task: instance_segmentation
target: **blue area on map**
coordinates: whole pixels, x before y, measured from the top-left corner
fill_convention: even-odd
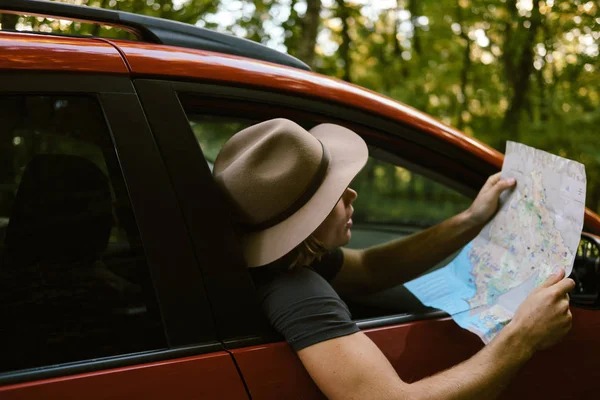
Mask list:
[[[508,320],[500,321],[490,315],[482,316],[478,314],[473,314],[469,311],[468,311],[457,314],[451,316],[459,326],[463,328],[471,331],[479,335],[484,342],[487,343],[492,340],[495,335],[508,323]]]
[[[465,329],[469,329],[475,326],[479,323],[479,318],[474,316],[468,311],[457,314],[453,315],[452,317],[457,324],[461,327]]]
[[[415,295],[421,302],[427,306],[440,309],[451,315],[466,312],[470,307],[466,300],[475,296],[476,292],[476,288],[472,273],[473,267],[469,259],[469,252],[473,245],[470,243],[465,246],[454,260],[444,267],[433,272],[418,278],[405,284],[405,287]]]
[[[472,243],[468,243],[455,258],[452,262],[447,265],[447,267],[451,267],[456,278],[460,281],[464,283],[472,290],[472,294],[469,295],[469,299],[470,298],[476,295],[476,287],[473,274],[472,273],[473,267],[469,257],[469,253],[472,248]]]
[[[457,324],[463,328],[468,329],[469,326],[473,324],[473,319],[469,312],[467,311],[468,312],[464,312],[454,315],[453,318]]]

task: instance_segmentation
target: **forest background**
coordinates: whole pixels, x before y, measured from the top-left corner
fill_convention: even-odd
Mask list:
[[[517,141],[584,163],[587,175],[587,206],[600,213],[600,57],[600,9],[595,1],[563,0],[306,0],[61,0],[62,2],[131,12],[175,20],[229,33],[256,41],[298,57],[317,71],[376,91],[423,111],[504,152],[506,139]],[[125,33],[110,28],[65,21],[5,14],[0,16],[1,29],[10,29],[120,36]],[[394,174],[393,178],[401,179],[403,174]]]

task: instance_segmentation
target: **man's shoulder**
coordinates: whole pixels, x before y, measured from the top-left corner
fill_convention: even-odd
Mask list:
[[[341,270],[344,260],[344,256],[341,248],[335,248],[324,255],[319,259],[315,260],[309,267],[323,277],[326,281],[331,282],[339,272]]]
[[[276,273],[266,270],[252,272],[259,298],[266,315],[275,329],[283,335],[293,348],[297,351],[313,344],[336,337],[350,334],[358,331],[356,324],[352,321],[349,309],[323,275],[321,268],[331,268],[327,266],[317,267],[322,273],[317,272],[314,265],[309,266],[299,266]]]
[[[250,273],[255,284],[262,285],[275,281],[280,282],[287,282],[287,281],[301,278],[304,282],[309,282],[316,278],[311,273],[316,273],[328,282],[332,281],[342,267],[343,261],[343,253],[340,248],[336,248],[327,253],[307,266],[298,266],[290,268],[287,259],[283,258],[272,263],[261,267],[251,268]]]

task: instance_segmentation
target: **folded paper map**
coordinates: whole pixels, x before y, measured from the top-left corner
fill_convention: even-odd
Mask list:
[[[426,305],[444,310],[462,327],[477,334],[487,344],[511,319],[518,307],[531,291],[558,269],[564,269],[567,276],[571,273],[582,230],[585,204],[586,180],[584,165],[519,143],[507,142],[506,153],[502,170],[502,178],[514,177],[517,181],[516,187],[502,194],[498,212],[478,234],[458,255],[450,264],[438,270],[409,282],[405,286]]]

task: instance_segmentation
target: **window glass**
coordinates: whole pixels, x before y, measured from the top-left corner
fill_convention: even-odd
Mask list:
[[[369,157],[367,164],[350,185],[360,194],[354,204],[355,211],[353,218],[356,227],[368,229],[370,238],[352,240],[351,247],[363,247],[384,241],[400,234],[408,234],[436,224],[466,209],[471,203],[471,199],[429,178],[403,167],[397,166],[389,162]],[[236,133],[260,121],[248,119],[194,113],[192,109],[187,109],[189,123],[211,169],[218,154],[225,142]],[[309,130],[315,124],[305,121],[294,121]]]
[[[352,247],[363,247],[385,241],[399,235],[409,234],[436,224],[468,208],[473,200],[433,180],[415,172],[388,162],[369,157],[367,164],[354,180],[350,186],[358,192],[358,196],[354,204],[355,211],[353,217],[356,229],[362,226],[369,231],[369,237],[361,241],[359,237],[354,238]]]
[[[386,242],[419,231],[436,224],[468,208],[472,199],[410,169],[398,166],[391,162],[369,157],[367,164],[349,186],[359,193],[354,205],[352,237],[347,247],[352,248],[364,248]],[[229,116],[215,116],[193,112],[197,107],[186,107],[187,101],[183,101],[190,124],[211,168],[219,152],[226,141],[236,133],[249,126],[269,118],[265,116],[259,120],[241,119]],[[353,299],[344,299],[350,307],[354,319],[362,319],[402,313],[420,312],[426,308],[406,289],[400,285],[395,288],[370,296]],[[294,121],[309,130],[315,124],[308,121]]]
[[[255,121],[244,119],[236,119],[229,117],[224,117],[205,115],[197,115],[188,115],[190,125],[208,163],[211,170],[219,152],[227,140],[236,133],[256,123]]]
[[[274,117],[256,118],[258,119],[227,116],[222,116],[196,113],[193,106],[187,106],[186,101],[192,102],[195,98],[182,95],[179,97],[183,102],[189,123],[208,163],[212,172],[212,167],[220,151],[227,140],[237,133],[248,127]],[[303,127],[304,129],[309,130],[317,124],[307,121],[302,121],[295,119],[293,121]]]
[[[0,95],[0,321],[0,372],[36,367],[162,348],[166,346],[165,339],[147,264],[117,159],[101,109],[94,98],[69,96]]]
[[[365,167],[357,176],[351,185],[359,193],[354,205],[352,237],[348,247],[353,248],[363,248],[387,242],[419,231],[436,224],[461,212],[470,206],[472,199],[412,170],[397,166],[390,162],[380,160],[370,157]],[[358,320],[407,313],[423,312],[428,309],[411,293],[402,284],[390,289],[358,299],[346,299],[354,319]],[[432,270],[446,265],[454,256],[452,256],[436,265]]]

